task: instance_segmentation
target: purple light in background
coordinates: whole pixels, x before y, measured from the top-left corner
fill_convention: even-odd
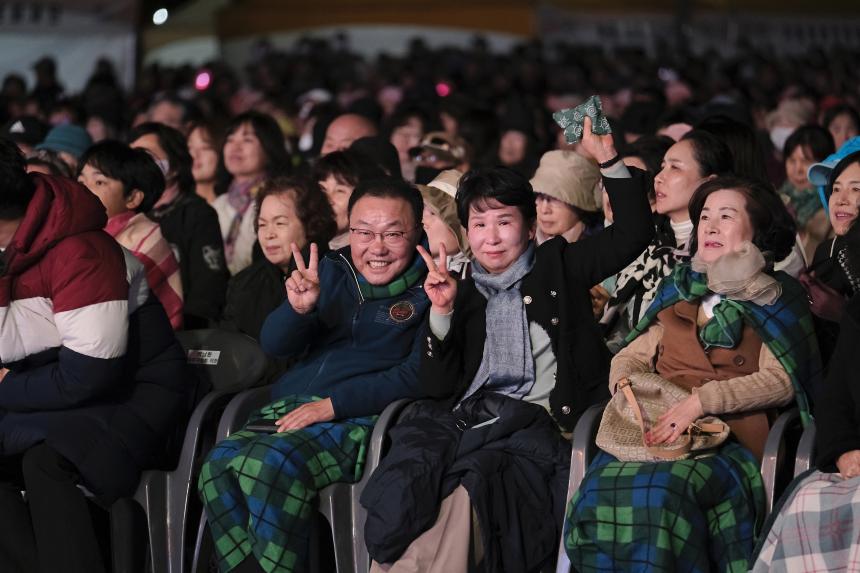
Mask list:
[[[435,89],[438,96],[443,97],[447,97],[451,92],[451,86],[444,82],[440,82],[436,84]]]

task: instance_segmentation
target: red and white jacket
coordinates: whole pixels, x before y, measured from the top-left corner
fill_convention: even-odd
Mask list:
[[[36,190],[23,219],[4,255],[6,270],[0,278],[0,363],[11,370],[0,384],[0,410],[18,411],[55,410],[91,403],[109,394],[122,375],[128,335],[128,284],[123,253],[120,246],[103,229],[106,223],[105,211],[98,198],[77,182],[66,179],[33,174]]]

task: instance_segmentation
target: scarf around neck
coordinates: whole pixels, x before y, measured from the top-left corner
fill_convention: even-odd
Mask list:
[[[400,295],[423,279],[427,272],[427,268],[422,257],[415,254],[409,267],[400,275],[385,285],[374,285],[370,283],[359,273],[354,271],[354,266],[342,252],[341,254],[355,273],[356,278],[361,295],[367,300],[371,300],[388,298]]]
[[[740,341],[744,322],[750,325],[790,376],[804,426],[811,419],[809,402],[818,394],[821,381],[822,366],[816,337],[805,290],[799,282],[782,272],[764,276],[777,284],[764,281],[757,275],[764,273],[760,270],[742,282],[748,286],[728,295],[728,289],[719,304],[715,305],[713,318],[700,329],[699,337],[706,348],[711,346],[734,348]],[[625,340],[627,345],[649,328],[661,311],[682,300],[694,302],[713,292],[708,285],[709,278],[705,273],[694,270],[691,263],[684,263],[677,266],[661,285],[653,303]],[[741,254],[739,258],[755,256]],[[756,268],[747,261],[748,268]]]
[[[533,240],[528,247],[512,265],[502,273],[490,274],[476,260],[473,264],[472,279],[477,290],[487,299],[486,314],[486,336],[482,360],[475,377],[460,401],[464,400],[482,388],[516,398],[522,398],[530,391],[535,381],[534,360],[532,353],[528,321],[520,289],[523,278],[532,270],[535,259],[535,248]]]

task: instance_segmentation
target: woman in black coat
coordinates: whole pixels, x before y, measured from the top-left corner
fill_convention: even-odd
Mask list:
[[[446,529],[435,517],[443,497],[446,514],[463,512],[458,500],[467,499],[465,520],[473,509],[480,527],[485,570],[533,571],[556,553],[568,475],[570,446],[560,432],[571,431],[584,409],[607,398],[607,381],[610,358],[592,311],[590,288],[621,270],[645,249],[654,234],[644,179],[639,171],[629,172],[616,153],[610,135],[594,135],[586,119],[582,146],[600,162],[604,182],[615,214],[615,223],[600,233],[570,244],[562,236],[535,246],[536,209],[533,190],[527,179],[507,168],[471,171],[460,181],[457,194],[458,215],[466,230],[475,261],[471,278],[458,282],[445,270],[446,251],[440,248],[439,267],[422,247],[418,247],[430,270],[424,288],[432,304],[418,379],[427,394],[444,398],[437,404],[420,404],[407,410],[392,431],[392,448],[373,476],[361,499],[368,512],[366,539],[371,556],[379,562],[417,559],[439,553],[430,541],[441,532],[419,536],[427,530]],[[461,570],[465,564],[445,561],[439,570]]]

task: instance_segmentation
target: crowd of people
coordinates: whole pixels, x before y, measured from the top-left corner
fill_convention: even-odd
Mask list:
[[[205,66],[206,85],[194,81],[200,69],[147,67],[130,93],[119,86],[108,61],[100,61],[81,94],[65,94],[49,57],[38,61],[36,85],[7,75],[0,93],[0,551],[3,571],[107,571],[97,510],[133,493],[143,469],[171,467],[189,413],[205,388],[189,388],[176,330],[220,327],[253,337],[270,358],[265,377],[272,401],[208,453],[197,483],[220,571],[294,572],[307,568],[315,495],[331,483],[358,481],[376,415],[397,399],[412,401],[390,431],[391,445],[362,494],[372,571],[539,571],[553,566],[560,538],[575,570],[776,570],[844,568],[858,548],[851,512],[860,483],[857,386],[851,382],[860,313],[853,295],[860,286],[860,78],[855,55],[842,49],[789,59],[742,50],[736,59],[667,52],[654,60],[635,50],[607,52],[532,42],[497,56],[478,38],[470,49],[431,49],[417,39],[404,57],[360,58],[339,41],[303,39],[287,53],[260,42],[242,80],[222,62]],[[646,383],[669,384],[685,397],[649,423],[640,440],[648,453],[677,444],[703,419],[719,418],[728,437],[702,455],[643,460],[605,446],[566,506],[571,434],[583,411]],[[765,525],[760,465],[767,433],[777,414],[792,406],[819,428],[818,466],[787,489],[780,511]],[[579,120],[577,137],[560,120],[595,93],[601,105]]]

